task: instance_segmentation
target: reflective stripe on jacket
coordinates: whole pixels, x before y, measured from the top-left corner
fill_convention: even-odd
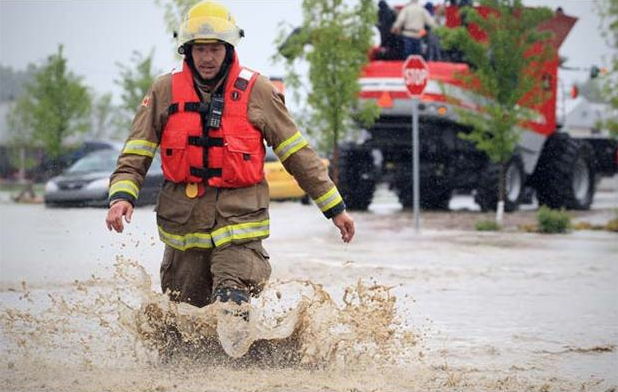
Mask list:
[[[219,246],[225,245],[232,242],[242,242],[265,239],[269,236],[269,219],[256,222],[249,222],[238,224],[227,225],[209,233],[201,232],[193,232],[182,234],[174,234],[167,232],[160,224],[158,227],[160,239],[169,246],[182,251],[192,248],[208,249]]]

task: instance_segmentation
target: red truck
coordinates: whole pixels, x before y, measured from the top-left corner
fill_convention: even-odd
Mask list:
[[[555,60],[546,64],[541,82],[548,97],[543,103],[531,109],[535,111],[535,119],[522,126],[521,139],[506,171],[506,211],[516,210],[521,202],[535,192],[540,204],[554,208],[589,209],[595,192],[596,179],[604,175],[613,175],[617,172],[618,156],[616,140],[606,137],[575,138],[562,130],[556,119],[556,104],[558,93],[558,50],[577,19],[556,11],[553,18],[539,28],[553,31],[551,44],[555,49]],[[469,95],[454,75],[469,68],[458,56],[448,54],[440,61],[427,61],[431,78],[419,102],[420,206],[426,209],[448,209],[450,199],[454,191],[472,193],[482,210],[494,210],[497,203],[498,166],[490,161],[486,154],[476,149],[473,143],[460,138],[458,134],[470,130],[459,122],[455,108],[445,94],[458,97],[460,106],[465,106]],[[364,210],[370,205],[377,182],[386,181],[395,192],[404,207],[411,207],[413,203],[412,194],[411,157],[412,152],[411,119],[412,105],[402,78],[403,60],[382,60],[377,57],[384,50],[376,47],[370,55],[370,62],[363,70],[360,80],[362,100],[375,100],[381,108],[381,114],[373,126],[365,131],[365,141],[340,145],[339,176],[339,188],[350,208]],[[452,28],[460,25],[457,6],[446,7],[446,27]],[[468,28],[471,34],[479,34],[472,28]]]

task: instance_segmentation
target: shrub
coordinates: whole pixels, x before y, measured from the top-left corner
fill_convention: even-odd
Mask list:
[[[539,231],[542,233],[566,233],[570,229],[571,225],[570,216],[564,209],[558,210],[553,210],[543,205],[536,214]]]
[[[478,231],[497,231],[501,230],[501,228],[499,224],[495,221],[491,220],[484,220],[482,221],[477,221],[475,225],[475,229]]]

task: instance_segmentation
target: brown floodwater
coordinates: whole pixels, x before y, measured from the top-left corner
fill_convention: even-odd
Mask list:
[[[425,213],[421,234],[414,234],[412,214],[400,212],[387,202],[368,213],[356,213],[357,237],[349,246],[339,242],[336,230],[314,207],[290,202],[272,204],[272,238],[264,242],[271,255],[274,277],[262,296],[251,303],[249,322],[235,326],[218,304],[201,309],[169,302],[159,291],[158,270],[162,248],[156,237],[153,212],[146,208],[139,209],[124,235],[109,234],[103,224],[104,209],[49,209],[36,205],[0,204],[0,390],[135,391],[199,390],[280,391],[288,390],[381,391],[441,390],[569,390],[606,391],[618,388],[618,234],[588,231],[552,236],[518,232],[484,233],[463,230],[475,216],[469,213],[449,214]],[[237,338],[236,330],[245,334],[236,359],[227,355],[218,338],[222,333]],[[613,218],[610,208],[590,211],[595,220]]]

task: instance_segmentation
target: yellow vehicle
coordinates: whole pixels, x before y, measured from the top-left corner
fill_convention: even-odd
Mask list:
[[[270,200],[302,199],[300,200],[305,204],[309,203],[309,198],[300,187],[292,175],[289,174],[274,153],[271,148],[267,148],[266,152],[264,168],[266,179],[269,185],[270,195]],[[328,166],[329,162],[326,158],[322,161]]]
[[[300,199],[304,197],[305,193],[299,186],[294,177],[287,172],[278,158],[270,148],[266,148],[266,152],[264,168],[266,178],[269,185],[270,197],[271,200]]]

